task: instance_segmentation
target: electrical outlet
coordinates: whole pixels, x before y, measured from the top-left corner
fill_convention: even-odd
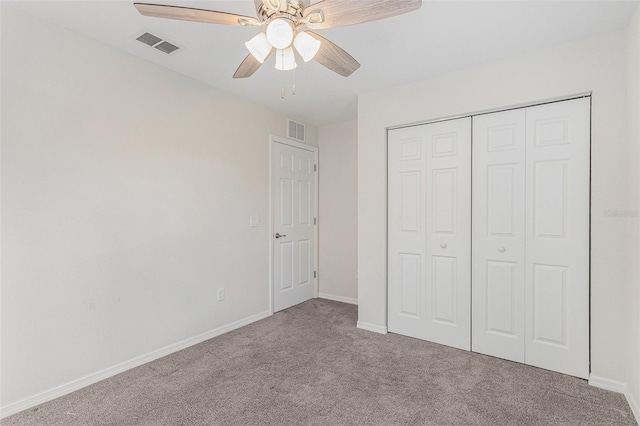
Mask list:
[[[223,288],[218,288],[217,291],[217,300],[218,302],[224,300],[225,296],[225,289]]]

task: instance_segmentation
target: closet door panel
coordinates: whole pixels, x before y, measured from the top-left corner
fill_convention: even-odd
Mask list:
[[[425,125],[427,190],[426,195],[426,287],[425,310],[427,318],[426,325],[426,338],[431,341],[463,349],[469,350],[471,343],[470,293],[471,179],[471,118],[464,118]]]
[[[524,311],[525,181],[525,111],[521,109],[477,116],[473,118],[473,239],[472,259],[473,293],[472,350],[478,352],[524,363],[525,355]]]
[[[425,228],[426,212],[425,208],[426,180],[426,152],[424,131],[421,125],[407,128],[391,130],[388,136],[388,331],[423,339],[426,339],[425,288],[425,241],[426,235]]]
[[[526,158],[527,168],[526,281],[526,363],[583,378],[589,378],[589,213],[590,98],[573,100],[527,108],[527,143]]]

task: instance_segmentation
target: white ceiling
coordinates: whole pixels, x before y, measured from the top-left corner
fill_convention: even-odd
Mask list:
[[[135,9],[132,1],[34,1],[8,2],[11,6],[139,57],[176,71],[226,91],[275,109],[304,122],[323,125],[355,118],[357,113],[357,98],[359,94],[423,79],[438,74],[516,55],[548,46],[624,28],[639,1],[423,1],[422,8],[408,14],[380,21],[354,26],[322,30],[318,33],[338,44],[354,56],[363,66],[348,78],[338,76],[315,62],[300,63],[296,71],[297,95],[291,96],[292,73],[273,69],[274,55],[251,78],[234,80],[232,75],[247,53],[244,43],[260,30],[249,27],[235,27],[160,19],[142,16]],[[189,6],[255,16],[253,0],[162,1],[158,0],[145,0],[146,2]],[[145,30],[181,46],[185,50],[173,55],[166,55],[135,40]],[[280,90],[284,86],[289,92],[282,100]]]

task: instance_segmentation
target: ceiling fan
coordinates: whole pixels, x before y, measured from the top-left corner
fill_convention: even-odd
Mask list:
[[[276,53],[276,70],[290,70],[296,68],[296,52],[306,62],[313,59],[338,74],[347,77],[360,67],[359,63],[342,48],[316,33],[305,29],[323,29],[358,24],[382,19],[406,13],[420,8],[422,0],[323,0],[310,5],[310,0],[254,0],[256,6],[257,18],[224,12],[175,6],[141,3],[133,4],[142,15],[171,19],[228,25],[266,27],[266,31],[258,34],[245,44],[250,53],[239,66],[233,78],[247,78],[254,74],[275,49]]]

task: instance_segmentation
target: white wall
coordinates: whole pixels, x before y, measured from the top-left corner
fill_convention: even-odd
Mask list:
[[[166,346],[268,310],[268,181],[269,134],[286,135],[286,116],[233,96],[4,6],[2,10],[2,248],[1,329],[2,407],[21,407],[18,401]],[[260,215],[261,227],[249,228],[249,215]],[[226,287],[226,300],[216,303],[216,288]],[[308,137],[316,145],[318,128],[307,126]]]
[[[354,302],[357,298],[357,121],[354,120],[318,128],[319,140],[319,262],[320,266],[319,291],[322,297],[329,297],[339,300]]]
[[[628,328],[627,363],[629,370],[627,382],[629,396],[636,411],[636,417],[640,423],[640,217],[632,215],[622,219],[628,227],[627,238],[627,301],[627,324]],[[628,180],[627,187],[628,200],[626,206],[631,212],[637,212],[640,207],[640,7],[638,7],[627,31],[627,107],[629,149],[627,159]]]
[[[626,205],[626,184],[625,163],[627,157],[625,31],[613,33],[549,48],[520,56],[446,74],[420,82],[360,96],[358,126],[358,268],[359,321],[365,325],[386,326],[386,127],[539,101],[592,91],[592,167],[591,348],[592,374],[625,382],[628,372],[621,358],[627,344],[625,328],[625,306],[628,302],[625,279],[625,250],[626,228],[624,222],[604,216],[605,209],[619,209]]]

